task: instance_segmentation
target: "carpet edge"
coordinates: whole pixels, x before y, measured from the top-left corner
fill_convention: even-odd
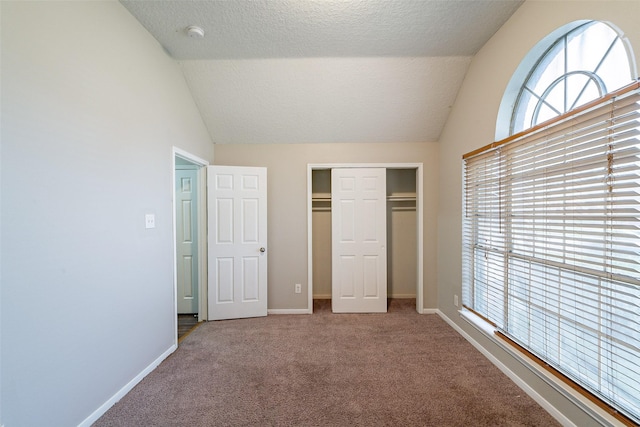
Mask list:
[[[111,397],[100,406],[84,420],[77,427],[89,427],[121,399],[158,366],[170,355],[177,349],[177,344],[173,344],[164,352],[150,364],[126,384]]]
[[[546,399],[532,388],[523,380],[503,363],[493,355],[478,342],[461,328],[440,310],[436,310],[438,315],[457,332],[478,350],[484,356],[530,397],[550,414],[554,418],[561,424],[568,427],[576,427],[576,425]]]

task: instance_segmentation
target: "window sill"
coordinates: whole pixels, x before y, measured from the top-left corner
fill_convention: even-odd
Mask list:
[[[494,326],[467,309],[464,308],[458,311],[460,317],[500,348],[558,392],[584,411],[595,420],[603,425],[614,426],[623,426],[623,423],[580,393],[548,371],[543,368],[524,354],[518,349],[496,335],[497,330]],[[521,380],[515,382],[520,386],[527,385]],[[502,369],[503,368],[509,370],[508,366],[497,366]],[[507,374],[510,378],[514,379],[512,375]],[[534,389],[528,389],[537,394]],[[539,397],[546,401],[544,396]],[[566,417],[565,420],[572,424]],[[536,401],[540,401],[533,396]],[[499,360],[498,363],[503,364]]]

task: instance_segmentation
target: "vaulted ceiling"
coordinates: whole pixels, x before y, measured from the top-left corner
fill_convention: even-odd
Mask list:
[[[181,66],[196,103],[215,143],[312,143],[335,142],[422,142],[437,141],[472,57],[523,2],[519,0],[188,0],[120,0],[123,4]],[[186,29],[194,24],[204,30],[204,38],[190,38]]]

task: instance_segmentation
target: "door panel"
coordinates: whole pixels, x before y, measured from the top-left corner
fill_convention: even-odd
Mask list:
[[[386,170],[382,168],[360,168],[346,169],[334,168],[332,172],[332,308],[333,312],[386,312],[387,307],[386,282]]]
[[[208,301],[209,319],[215,320],[250,317],[267,316],[267,229],[266,168],[219,166],[208,166],[207,171],[209,218],[209,297]]]
[[[259,212],[258,201],[257,199],[250,199],[248,200],[242,200],[242,211],[241,216],[243,220],[242,235],[242,240],[244,244],[258,242],[259,236],[258,237],[259,229],[259,220],[258,216]]]
[[[197,169],[175,169],[176,179],[176,229],[177,279],[177,314],[185,314],[198,313],[198,280],[197,209]]]
[[[363,258],[363,274],[364,278],[363,282],[364,286],[363,294],[364,298],[375,298],[379,297],[378,274],[380,269],[378,256],[370,256],[365,255]]]
[[[257,301],[260,295],[259,280],[259,257],[246,257],[242,259],[243,265],[243,275],[242,279],[243,287],[243,301]]]
[[[232,303],[234,300],[233,274],[234,268],[233,266],[234,262],[234,258],[225,258],[220,256],[216,258],[216,280],[217,286],[216,291],[218,303]]]

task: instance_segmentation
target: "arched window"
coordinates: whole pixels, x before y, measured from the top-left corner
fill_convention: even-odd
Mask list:
[[[635,80],[634,56],[626,41],[608,23],[586,21],[571,23],[540,42],[517,69],[506,90],[499,113],[496,131],[503,139],[464,155],[463,252],[463,305],[490,322],[507,341],[523,349],[571,383],[570,389],[581,391],[626,424],[640,424],[640,242],[640,80]]]
[[[509,135],[525,130],[554,117],[561,115],[577,107],[633,82],[633,60],[628,56],[626,43],[611,26],[599,21],[587,21],[570,30],[555,40],[551,45],[537,60],[519,89],[513,108],[509,126]],[[497,125],[504,126],[504,122]]]

